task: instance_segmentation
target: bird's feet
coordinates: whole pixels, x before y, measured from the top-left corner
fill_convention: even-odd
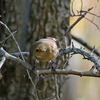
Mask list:
[[[56,69],[52,66],[52,71],[54,75],[56,73]]]
[[[35,70],[35,66],[36,65],[32,66],[32,70]]]
[[[35,70],[35,67],[37,63],[39,63],[38,59],[37,61],[36,59],[34,66],[33,65],[32,70]]]
[[[56,73],[56,69],[53,67],[52,62],[52,61],[49,62],[51,66],[51,69],[54,75]]]

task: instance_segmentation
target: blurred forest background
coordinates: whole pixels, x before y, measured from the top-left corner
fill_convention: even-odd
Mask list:
[[[66,48],[66,46],[71,46],[71,41],[73,41],[75,46],[80,48],[82,45],[70,38],[69,34],[65,35],[64,35],[66,27],[71,25],[75,22],[78,17],[70,17],[71,8],[72,4],[73,1],[67,0],[0,0],[0,21],[4,22],[11,30],[12,32],[16,30],[18,31],[14,35],[15,37],[20,46],[22,51],[29,51],[29,46],[30,48],[31,43],[41,38],[46,38],[47,36],[56,38],[58,39],[57,44],[59,48]],[[38,81],[37,76],[32,73],[30,73],[33,81],[37,89],[38,89],[42,92],[37,92],[34,88],[34,87],[28,78],[26,70],[22,67],[14,62],[6,61],[1,70],[3,77],[0,81],[0,100],[57,100],[55,96],[54,76],[52,75],[48,75],[44,76],[45,80],[41,77],[40,76]],[[82,77],[71,75],[66,76],[64,75],[58,75],[58,83],[60,100],[99,100],[100,98],[100,80],[99,78],[87,77]],[[87,20],[83,18],[80,22],[76,24],[70,32],[73,35],[79,38],[80,38],[92,47],[95,45],[96,49],[100,52],[100,43],[99,45],[100,39],[99,40],[100,34],[100,30],[94,25]],[[83,60],[81,55],[75,55],[68,60],[68,58],[64,58],[64,60],[61,60],[58,58],[53,61],[53,65],[59,68],[63,66],[64,66],[66,59],[69,61],[69,65],[66,65],[66,68],[71,69],[75,69],[84,71],[88,71],[91,67],[93,63],[89,61],[85,60]],[[87,10],[93,6],[93,10],[90,11],[100,16],[100,4],[99,0],[83,0],[83,6],[82,10],[88,11]],[[8,53],[12,53],[19,52],[15,43],[13,39],[9,38],[6,42],[4,46],[4,48]],[[0,41],[1,41],[10,34],[4,26],[0,25]],[[74,13],[77,14],[77,11],[80,11],[81,5],[81,0],[74,0]],[[100,17],[96,17],[90,14],[87,14],[86,17],[87,18],[94,21],[99,27],[100,25]],[[48,68],[47,66],[50,66],[46,63],[41,64],[42,65],[46,67],[42,67],[44,68]],[[25,57],[25,61],[29,62],[29,58]],[[40,64],[39,65],[38,63],[37,68],[37,69],[41,69]],[[86,51],[90,52],[89,50],[85,48]],[[39,98],[36,97],[37,94]]]

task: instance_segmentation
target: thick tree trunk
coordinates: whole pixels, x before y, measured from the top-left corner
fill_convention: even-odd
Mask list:
[[[50,37],[54,37],[58,39],[57,45],[58,44],[60,48],[65,48],[67,44],[66,43],[66,37],[63,35],[65,31],[64,29],[69,25],[70,5],[70,1],[68,0],[8,0],[5,2],[6,12],[6,17],[4,23],[6,23],[11,30],[13,31],[17,30],[18,32],[14,35],[20,46],[22,51],[28,51],[31,43],[41,38]],[[33,86],[28,78],[26,70],[19,65],[16,64],[12,62],[6,62],[2,69],[3,78],[0,83],[0,97],[6,100],[38,100],[38,98],[36,98],[36,94]],[[49,75],[43,76],[46,78],[40,77],[38,81],[37,79],[38,77],[32,73],[31,75],[34,83],[37,86],[35,87],[41,91],[42,92],[37,91],[38,96],[40,100],[51,97],[55,96],[56,92],[55,94],[54,76],[53,75]],[[10,52],[10,53],[14,52],[18,52],[17,46],[12,38],[9,38],[5,45],[6,51]],[[59,95],[61,99],[62,97],[62,87],[65,81],[65,77],[63,76],[56,76],[58,77]],[[54,63],[52,64],[58,68],[59,68],[64,65],[64,63],[65,61],[58,59],[57,59],[53,61]],[[5,34],[7,35],[10,34],[7,30],[5,30]],[[46,69],[48,65],[46,64],[41,64],[41,66],[44,65]],[[39,64],[37,68],[41,68]],[[70,98],[70,94],[69,97],[67,98]],[[62,99],[64,100],[68,99],[66,98],[67,99]]]

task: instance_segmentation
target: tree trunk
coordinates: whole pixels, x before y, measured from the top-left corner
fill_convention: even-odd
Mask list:
[[[66,43],[67,35],[66,37],[64,36],[65,28],[69,25],[70,7],[70,1],[68,0],[6,0],[5,3],[5,8],[6,16],[2,18],[2,19],[7,26],[13,31],[17,30],[18,31],[14,35],[22,51],[29,51],[29,46],[30,48],[31,43],[41,38],[52,37],[54,37],[58,39],[57,43],[60,49],[61,48],[66,48],[66,46],[71,42],[67,41],[67,45]],[[31,74],[32,79],[36,87],[36,88],[41,91],[36,91],[30,81],[27,74],[26,69],[15,63],[9,61],[8,60],[2,68],[2,72],[3,78],[0,83],[0,99],[9,100],[36,100],[40,100],[51,97],[54,98],[50,100],[55,100],[56,93],[55,90],[54,75],[52,75],[40,76],[38,81],[38,76],[32,73]],[[17,46],[12,38],[9,38],[5,44],[5,48],[7,52],[11,53],[14,52],[18,52],[18,50]],[[65,82],[65,78],[62,74],[61,76],[57,76],[58,80],[59,93],[59,97],[62,98],[62,87]],[[56,68],[61,68],[65,63],[65,58],[61,60],[62,59],[56,58],[58,59],[53,60],[53,66],[56,66]],[[42,63],[37,65],[37,69],[41,69],[41,67],[42,66],[46,66],[42,68],[48,68],[49,65],[46,63]],[[5,28],[5,33],[7,37],[10,34]],[[27,61],[30,59],[28,58],[25,60]],[[69,100],[71,96],[69,94]],[[62,99],[64,100],[68,99],[66,98],[67,99]]]

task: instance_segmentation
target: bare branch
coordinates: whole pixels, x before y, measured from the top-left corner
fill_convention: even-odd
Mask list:
[[[12,53],[10,54],[17,57],[21,56],[21,54],[18,52],[16,53]],[[29,52],[22,52],[21,51],[22,55],[26,56],[29,56]]]
[[[20,53],[21,53],[21,50],[18,44],[18,43],[15,38],[13,34],[13,32],[11,32],[11,31],[6,24],[4,24],[1,20],[0,22],[3,26],[4,25],[11,35],[17,46]],[[25,61],[25,60],[22,54],[21,55],[23,60]]]
[[[58,55],[58,56],[62,56],[63,54],[67,54],[71,53],[75,54],[79,54],[83,55],[84,59],[90,60],[90,61],[94,63],[95,66],[96,64],[96,68],[99,72],[100,70],[100,61],[99,63],[98,59],[96,59],[93,55],[93,54],[87,52],[81,48],[82,49],[75,48],[74,46],[71,48],[65,49],[61,51]],[[96,52],[95,49],[94,52]],[[93,48],[92,49],[93,51]]]
[[[68,27],[65,33],[66,36],[70,30],[82,19],[84,18],[87,13],[86,11],[85,13],[80,16],[69,28]],[[93,7],[89,9],[87,10],[89,11],[93,9]]]
[[[79,38],[75,37],[76,36],[71,35],[73,39],[84,46],[91,51],[94,49],[85,42]],[[100,56],[100,54],[95,48],[94,53],[98,56]]]
[[[12,33],[9,28],[8,28],[6,24],[4,24],[1,20],[0,23],[1,24],[6,27],[6,28],[9,32],[9,33],[13,34]]]
[[[76,15],[75,14],[73,15],[70,16],[72,17],[82,16],[82,13],[88,13],[97,17],[100,17],[100,16],[95,14],[88,11],[87,11],[79,10],[81,11],[76,11],[80,13],[81,14]],[[100,29],[99,27],[96,23],[92,22],[94,21],[87,18],[84,16],[84,18],[90,22],[97,27],[98,30],[100,31]],[[78,23],[76,22],[75,22],[76,24]],[[71,27],[73,25],[72,23]],[[81,0],[81,1],[82,1],[83,0]],[[70,28],[70,27],[69,26],[69,28]],[[67,28],[67,30],[68,30],[68,29]]]
[[[60,52],[58,56],[60,56],[64,54],[67,54],[73,52],[75,54],[80,54],[86,56],[88,60],[89,60],[95,64],[96,65],[96,69],[100,72],[100,61],[99,63],[98,59],[95,58],[91,53],[87,53],[87,52],[81,49],[81,50],[77,48],[73,47],[71,48],[65,49],[61,52]]]
[[[8,37],[6,37],[3,41],[2,40],[0,44],[4,44],[5,41],[12,36],[11,33]],[[14,31],[12,34],[14,34],[18,31]]]
[[[0,54],[3,54],[3,58],[4,56],[5,58],[15,62],[30,70],[32,70],[32,66],[29,64],[20,59],[16,57],[11,55],[8,53],[1,47],[0,50]]]
[[[63,75],[73,75],[82,76],[80,77],[84,76],[95,77],[99,77],[100,79],[100,74],[96,72],[90,71],[82,71],[71,69],[68,70],[64,69],[56,69],[56,73],[54,74]],[[51,70],[38,70],[36,71],[38,75],[52,74],[53,74]]]
[[[96,67],[99,72],[100,70],[99,71],[100,67],[100,61],[99,63],[98,59],[95,58],[91,53],[87,53],[87,52],[81,49],[81,50],[77,48],[73,47],[73,48],[64,49],[64,50],[60,52],[58,56],[62,56],[63,54],[67,54],[73,52],[76,54],[80,54],[86,56],[88,59],[89,60],[94,63],[94,67],[91,68],[94,69]],[[83,76],[99,77],[100,77],[100,74],[95,72],[94,73],[92,69],[92,71],[90,70],[91,71],[86,71],[84,72],[71,69],[70,70],[62,69],[56,69],[56,73],[54,74],[63,74],[68,75],[69,74]],[[9,54],[2,48],[0,48],[0,54],[3,54],[4,57],[7,57],[5,58],[20,64],[24,67],[32,71],[32,66],[31,65],[16,57]],[[35,73],[38,75],[49,74],[53,74],[51,70],[35,70]]]
[[[83,10],[80,12],[86,12],[97,17],[100,17],[99,15],[92,13],[88,11],[83,11]]]

